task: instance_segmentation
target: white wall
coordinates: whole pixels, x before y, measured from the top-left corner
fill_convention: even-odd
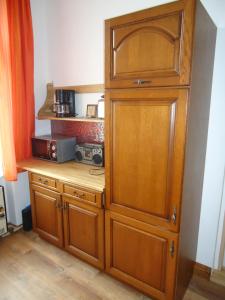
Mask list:
[[[44,102],[46,95],[46,83],[51,82],[52,78],[49,71],[49,52],[48,48],[49,42],[47,20],[48,20],[47,7],[47,0],[31,0],[31,8],[33,25],[34,41],[34,69],[35,101],[35,117]],[[46,134],[50,132],[50,121],[38,121],[36,118],[35,123],[36,130],[36,135]]]
[[[155,1],[144,0],[131,0],[127,1],[115,0],[111,1],[99,0],[80,0],[76,1],[72,0],[48,0],[48,21],[49,49],[50,53],[49,60],[50,68],[53,80],[55,85],[93,84],[104,82],[104,20],[115,16],[138,10],[159,4],[172,1],[154,0]]]
[[[223,0],[201,0],[201,1],[205,7],[212,19],[219,28],[221,28],[225,27],[225,17],[224,19],[225,11],[225,1]]]
[[[217,234],[220,211],[222,198],[225,166],[225,118],[224,114],[225,110],[225,91],[224,87],[225,69],[225,29],[219,29],[217,35],[217,39],[215,59],[214,68],[212,93],[210,113],[206,159],[202,201],[201,218],[199,233],[199,239],[197,255],[197,260],[206,265],[212,266],[214,259],[214,252],[213,245],[215,248],[216,242]]]
[[[18,181],[14,182],[7,182],[2,178],[0,178],[0,184],[4,186],[5,190],[6,205],[7,217],[7,221],[13,224],[18,226],[18,225],[22,224],[22,215],[21,213],[22,209],[29,205],[30,201],[28,178],[27,172],[23,172],[18,174]]]
[[[35,82],[36,112],[44,100],[46,92],[45,87],[46,82],[53,80],[55,85],[91,84],[104,82],[104,19],[172,1],[158,0],[131,0],[127,1],[113,0],[106,1],[102,0],[31,0],[35,41]],[[223,128],[224,100],[224,94],[222,81],[225,77],[223,65],[224,61],[223,54],[225,50],[224,34],[221,29],[218,34],[216,52],[216,56],[213,85],[212,104],[210,115],[209,133],[206,160],[206,165],[202,203],[197,261],[212,267],[214,255],[222,193],[222,174],[224,170],[224,134]],[[202,0],[203,4],[207,9],[215,24],[219,27],[225,26],[225,0]],[[37,123],[36,133],[40,133],[49,130],[49,125],[42,122]]]

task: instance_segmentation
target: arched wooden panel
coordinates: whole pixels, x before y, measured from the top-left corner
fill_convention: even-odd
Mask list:
[[[159,71],[162,72],[170,72],[175,74],[178,74],[177,66],[179,65],[179,44],[178,40],[171,35],[165,30],[152,26],[144,26],[130,32],[121,39],[116,47],[113,47],[113,78],[129,76],[134,72],[133,76],[136,77],[138,72],[142,78],[146,73]]]
[[[148,9],[112,19],[106,20],[105,43],[106,46],[105,51],[106,74],[105,83],[106,88],[163,86],[182,85],[188,85],[190,82],[190,76],[192,52],[194,17],[194,1],[178,1],[171,4],[171,5]]]

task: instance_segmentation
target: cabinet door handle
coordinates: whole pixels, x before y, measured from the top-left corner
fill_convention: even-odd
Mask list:
[[[140,85],[148,83],[151,83],[151,81],[147,80],[137,79],[139,80],[135,80],[134,83],[135,84]]]
[[[171,220],[174,225],[176,225],[177,213],[176,207],[173,208],[173,213],[171,217]]]
[[[170,245],[169,250],[171,257],[173,257],[175,253],[175,245],[174,241],[171,241]]]
[[[62,204],[60,202],[56,201],[56,203],[55,207],[58,209],[62,209]]]

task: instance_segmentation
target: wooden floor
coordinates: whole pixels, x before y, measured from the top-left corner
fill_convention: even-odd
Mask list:
[[[107,300],[148,300],[151,299],[140,293],[134,289],[116,280],[61,250],[40,239],[34,232],[25,233],[20,231],[0,240],[0,300],[98,300],[102,299]],[[195,299],[200,300],[208,299],[213,300],[225,299],[225,287],[209,282],[205,279],[195,276],[190,285],[184,299],[189,300]]]
[[[220,271],[215,271],[217,270],[213,271],[213,272],[211,276],[211,281],[212,281],[218,284],[225,286],[225,268],[224,268]]]

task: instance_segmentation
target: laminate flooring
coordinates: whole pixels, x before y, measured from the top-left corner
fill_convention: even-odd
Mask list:
[[[32,232],[26,233],[22,231],[18,231],[10,236],[0,239],[0,300],[149,300],[151,299],[132,288],[122,283],[102,272],[39,238],[38,235]],[[225,299],[225,287],[212,283],[200,277],[195,276],[192,281],[183,300],[202,300],[209,299],[214,300]]]

